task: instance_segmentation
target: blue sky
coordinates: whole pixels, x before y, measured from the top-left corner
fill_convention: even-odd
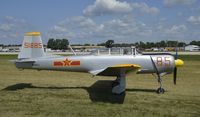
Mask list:
[[[200,0],[33,0],[0,0],[0,44],[18,44],[22,43],[24,33],[30,31],[40,31],[42,34],[42,38],[45,44],[48,40],[48,38],[67,38],[72,43],[80,44],[87,43],[99,43],[104,42],[109,39],[113,39],[117,43],[133,43],[139,41],[150,41],[173,40],[188,42],[192,40],[200,40]]]

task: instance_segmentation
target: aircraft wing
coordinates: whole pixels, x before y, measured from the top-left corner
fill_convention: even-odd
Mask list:
[[[117,65],[111,66],[104,69],[102,69],[90,71],[90,73],[94,75],[107,76],[119,76],[121,73],[123,69],[125,72],[125,74],[136,71],[140,68],[141,68],[141,66],[134,64],[119,64]]]

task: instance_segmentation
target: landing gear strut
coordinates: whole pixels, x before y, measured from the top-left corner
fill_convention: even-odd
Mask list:
[[[119,75],[115,81],[113,81],[112,86],[112,93],[115,94],[121,94],[125,92],[126,84],[126,80],[125,75],[120,75],[120,77]]]
[[[162,85],[162,79],[160,75],[158,75],[158,81],[160,85],[160,86],[157,90],[156,92],[159,94],[163,94],[165,91]]]
[[[156,65],[152,57],[153,56],[150,56],[152,63],[157,75],[158,81],[160,85],[160,86],[157,90],[158,95],[159,94],[163,94],[165,91],[163,87],[162,86],[162,81],[161,74],[164,75],[162,73],[160,74]]]

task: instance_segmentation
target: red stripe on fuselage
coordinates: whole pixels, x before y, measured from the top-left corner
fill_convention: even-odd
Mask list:
[[[70,65],[73,65],[71,66],[76,65],[80,65],[80,61],[72,61]]]
[[[63,66],[64,65],[62,61],[54,61],[54,64],[52,65],[57,66]]]

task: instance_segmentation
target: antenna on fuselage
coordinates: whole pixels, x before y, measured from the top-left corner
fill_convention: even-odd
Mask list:
[[[74,55],[77,55],[73,49],[72,48],[70,44],[66,45],[68,46]],[[48,38],[52,36],[53,35],[48,35]],[[61,35],[61,37],[66,37],[63,35]],[[57,35],[55,35],[55,38],[57,38]],[[59,34],[58,37],[60,37]],[[70,41],[68,40],[67,38],[68,42]]]
[[[73,49],[70,44],[68,46],[74,55],[77,55]]]
[[[68,45],[68,46],[74,55],[76,56],[76,52],[75,52],[70,44],[70,42]],[[63,33],[63,36],[67,37],[65,35]],[[69,39],[67,40],[69,41]],[[68,38],[66,38],[66,39],[67,39]]]

